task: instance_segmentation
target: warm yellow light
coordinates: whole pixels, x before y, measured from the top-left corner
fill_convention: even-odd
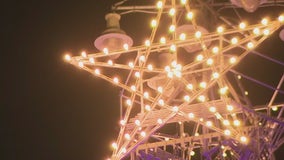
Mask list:
[[[259,28],[255,28],[254,27],[253,32],[255,35],[259,35],[260,33],[260,29]]]
[[[223,157],[227,157],[227,153],[225,152],[223,152],[222,155]]]
[[[147,64],[147,69],[150,71],[154,70],[153,69],[153,67],[150,63],[148,66]]]
[[[125,147],[121,149],[121,151],[124,155],[126,152],[126,148]]]
[[[238,38],[235,37],[231,39],[231,43],[233,44],[237,44],[238,42]]]
[[[188,116],[190,119],[194,118],[194,114],[193,113],[189,113]]]
[[[140,126],[141,122],[139,120],[135,120],[135,124],[138,126]]]
[[[133,105],[132,104],[131,100],[129,98],[127,101],[126,99],[126,104],[129,106]]]
[[[216,111],[216,107],[212,106],[209,108],[209,110],[210,112],[215,113]]]
[[[175,112],[178,112],[179,108],[176,106],[175,106],[171,109]]]
[[[146,132],[143,131],[139,134],[143,137],[146,137]]]
[[[144,44],[145,44],[146,47],[149,47],[151,44],[150,40],[146,40]]]
[[[268,25],[268,21],[269,22],[267,18],[263,18],[261,21],[262,24],[264,25]]]
[[[264,35],[267,36],[270,34],[270,30],[268,29],[264,29],[263,32]]]
[[[205,102],[206,98],[204,95],[200,95],[198,98],[199,101],[201,102]]]
[[[234,107],[232,105],[228,105],[226,106],[228,111],[233,111]]]
[[[141,62],[145,62],[146,61],[146,57],[143,55],[142,54],[139,58],[139,59]]]
[[[226,136],[230,136],[231,135],[231,131],[227,129],[225,131],[224,129],[224,133]]]
[[[248,42],[247,44],[247,48],[250,49],[252,49],[254,46],[253,42]]]
[[[201,82],[199,85],[200,88],[206,88],[207,84],[206,82]]]
[[[131,86],[131,90],[135,92],[136,91],[136,87],[137,86],[133,85]]]
[[[179,36],[180,41],[181,40],[185,40],[186,38],[186,34],[185,33],[181,33]]]
[[[160,106],[164,106],[164,104],[165,104],[163,99],[159,99],[158,102]]]
[[[214,60],[212,58],[208,58],[210,59],[207,59],[206,64],[210,66],[214,63]]]
[[[284,15],[280,15],[278,18],[278,21],[282,23],[284,22]]]
[[[153,28],[157,27],[157,20],[153,19],[151,22],[151,27]]]
[[[176,52],[176,45],[172,44],[170,47],[170,51],[172,52]]]
[[[224,27],[220,26],[218,27],[217,28],[217,32],[220,34],[224,32]]]
[[[170,25],[169,30],[169,32],[172,32],[170,33],[174,32],[176,28],[175,25]]]
[[[159,93],[163,93],[163,89],[160,85],[157,89]]]
[[[108,60],[107,64],[108,62],[108,65],[112,66],[113,65],[113,61],[112,60]]]
[[[120,120],[120,124],[123,126],[126,124],[125,120]]]
[[[180,3],[184,5],[187,3],[187,0],[180,0]]]
[[[149,97],[149,93],[148,92],[144,92],[143,95],[147,100]]]
[[[124,139],[130,140],[131,137],[130,136],[127,132],[124,136],[126,138]]]
[[[113,149],[117,149],[118,147],[117,143],[113,142],[111,146],[112,146]]]
[[[176,11],[175,8],[171,8],[169,11],[169,15],[172,16],[174,16]]]
[[[134,63],[133,62],[129,62],[128,65],[130,68],[134,68]]]
[[[219,47],[215,46],[217,47],[213,47],[212,49],[212,53],[217,54],[219,53]]]
[[[195,37],[199,39],[200,37],[201,39],[202,33],[200,31],[196,31],[198,32],[195,32]]]
[[[243,76],[239,75],[236,77],[240,80],[242,77]]]
[[[94,73],[97,75],[100,75],[100,70],[99,69],[95,69]]]
[[[247,143],[247,138],[245,136],[241,136],[240,139],[241,142],[243,143]]]
[[[106,56],[107,54],[108,56],[109,52],[108,48],[103,48],[103,52]]]
[[[211,121],[207,121],[206,124],[206,126],[211,127],[213,126],[213,123]]]
[[[276,107],[274,107],[270,108],[274,111],[277,111],[278,109],[277,105]]]
[[[240,121],[236,119],[236,120],[233,121],[233,124],[236,126],[240,126]]]
[[[190,97],[187,95],[185,95],[184,98],[185,101],[188,102],[190,101]]]
[[[150,105],[145,105],[145,110],[150,111],[151,109]]]
[[[64,57],[65,60],[67,61],[71,61],[71,56],[68,54],[67,53]]]
[[[231,64],[237,63],[235,62],[237,61],[236,57],[231,57],[229,61]]]
[[[81,54],[82,57],[85,58],[87,57],[87,53],[84,51],[82,51]]]
[[[193,84],[187,84],[187,89],[192,90],[193,90]]]
[[[186,16],[188,20],[192,20],[194,16],[193,12],[188,12],[186,15]]]
[[[197,55],[196,60],[198,61],[202,61],[204,57],[202,54],[198,54],[200,55]]]
[[[190,155],[193,156],[195,155],[195,152],[194,151],[190,151]]]
[[[140,72],[136,71],[138,72],[135,72],[135,76],[136,78],[140,78]]]
[[[125,43],[124,45],[123,43],[123,47],[127,52],[129,49],[129,45]]]
[[[162,124],[163,122],[163,120],[159,118],[157,121],[158,124]]]
[[[222,95],[225,95],[227,93],[228,89],[228,87],[223,87],[219,89],[219,93]]]
[[[246,27],[246,23],[242,22],[239,24],[239,28],[241,29],[245,29]]]
[[[158,1],[156,5],[157,8],[160,9],[163,7],[163,2],[162,1]]]
[[[92,57],[90,57],[89,60],[90,63],[94,64],[95,63],[95,59]]]
[[[220,75],[218,72],[214,72],[212,75],[213,80],[214,79],[218,79],[220,76]]]
[[[119,83],[119,80],[116,76],[113,80],[114,83],[117,84]]]
[[[227,119],[223,120],[223,124],[226,126],[230,125],[230,124],[229,120],[225,120]]]
[[[84,63],[83,62],[79,62],[78,64],[80,68],[83,68],[84,67]]]
[[[243,92],[246,94],[244,95],[248,95],[249,94],[248,91]]]
[[[166,42],[166,38],[165,37],[161,37],[160,39],[160,43],[163,44],[167,43]]]

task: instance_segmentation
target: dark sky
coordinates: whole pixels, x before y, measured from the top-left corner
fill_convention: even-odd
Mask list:
[[[118,130],[119,111],[118,102],[119,90],[111,85],[84,72],[64,62],[62,56],[67,52],[78,53],[84,49],[88,51],[95,51],[93,41],[104,29],[105,24],[104,16],[109,10],[114,1],[104,0],[96,0],[74,1],[12,1],[1,3],[0,16],[0,34],[2,41],[0,46],[1,62],[1,74],[0,129],[0,159],[7,160],[96,160],[106,158],[110,152],[109,147],[110,142],[116,137]]]

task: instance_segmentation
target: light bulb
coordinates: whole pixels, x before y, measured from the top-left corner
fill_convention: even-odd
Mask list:
[[[218,79],[220,76],[218,72],[214,72],[212,75],[213,80],[214,79]]]
[[[268,22],[269,22],[267,18],[263,18],[261,21],[262,24],[266,26],[267,24],[268,26]]]
[[[154,70],[153,69],[153,67],[150,63],[148,66],[147,64],[147,69],[150,71]]]
[[[181,33],[179,36],[180,41],[181,40],[185,40],[186,38],[186,34],[185,33]]]
[[[146,137],[146,132],[143,131],[139,134],[143,137]]]
[[[67,53],[64,57],[65,60],[67,61],[71,61],[71,56],[68,54]]]
[[[153,28],[157,27],[157,20],[153,19],[151,22],[151,27]]]
[[[163,120],[159,118],[157,121],[158,124],[162,124],[163,122]]]
[[[82,51],[81,54],[82,57],[85,58],[87,57],[87,53],[84,51]]]
[[[200,55],[197,55],[196,60],[198,61],[202,61],[204,57],[202,54],[198,54]]]
[[[252,49],[254,46],[253,42],[248,42],[247,44],[247,48],[250,49]]]
[[[227,93],[228,89],[228,87],[223,87],[219,89],[219,93],[222,95],[225,95]]]
[[[92,57],[90,57],[89,60],[90,63],[94,64],[95,63],[95,59]]]
[[[80,68],[83,68],[84,67],[84,63],[83,62],[79,62],[78,64]]]
[[[231,135],[231,131],[227,129],[225,131],[224,129],[224,133],[226,136],[230,136]]]
[[[178,112],[179,108],[176,106],[175,106],[171,109],[175,112]]]
[[[159,93],[163,93],[163,89],[160,85],[157,89]]]
[[[140,126],[140,124],[141,124],[139,120],[135,120],[135,124],[138,126]]]
[[[237,61],[236,57],[231,57],[229,61],[231,64],[237,63],[235,62]]]
[[[129,62],[128,65],[130,68],[134,68],[134,63],[133,62]]]
[[[167,43],[166,42],[166,38],[165,37],[161,37],[160,39],[160,43],[163,44]]]
[[[267,36],[270,34],[270,30],[268,29],[264,29],[263,32],[264,35]]]
[[[111,146],[112,146],[113,149],[117,149],[118,148],[117,143],[113,142]]]
[[[122,148],[121,151],[124,155],[126,152],[126,148]]]
[[[169,30],[169,32],[172,32],[170,33],[174,32],[176,28],[175,25],[170,25]]]
[[[160,99],[159,101],[158,99],[158,102],[160,106],[164,106],[165,102],[164,104],[164,100]]]
[[[243,143],[247,143],[247,138],[245,136],[241,136],[240,139],[241,142]]]
[[[136,78],[140,78],[140,72],[136,71],[138,72],[135,72],[135,76]]]
[[[204,95],[200,95],[198,98],[199,101],[201,102],[205,102],[206,98]]]
[[[163,7],[163,2],[162,1],[158,1],[156,5],[157,8],[160,9]]]
[[[277,105],[276,107],[274,107],[270,108],[274,111],[277,111],[278,109]]]
[[[142,54],[139,58],[139,59],[141,62],[145,62],[146,60],[145,56],[143,55]]]
[[[176,47],[173,43],[170,47],[170,51],[172,52],[176,52]]]
[[[233,124],[236,126],[240,126],[240,121],[236,119],[236,120],[233,121]]]
[[[193,84],[187,84],[187,89],[192,90],[193,90]]]
[[[123,127],[126,123],[125,120],[121,120],[120,123]]]
[[[200,37],[201,39],[202,33],[200,31],[196,31],[198,32],[195,32],[195,37],[199,39]]]
[[[174,16],[176,11],[175,8],[171,8],[169,11],[169,15],[172,16]]]
[[[188,116],[190,119],[194,118],[194,114],[193,113],[189,113]]]
[[[180,3],[184,5],[187,3],[187,0],[180,0]]]
[[[210,58],[208,59],[207,59],[206,63],[209,67],[210,66],[214,63],[214,60],[211,58]]]
[[[189,12],[186,14],[186,18],[189,20],[192,20],[194,15],[193,12]]]
[[[145,105],[145,109],[148,111],[152,110],[151,109],[150,105]]]
[[[108,60],[107,64],[108,62],[108,65],[112,66],[113,65],[113,61],[112,60]]]
[[[207,83],[205,82],[201,82],[199,85],[199,87],[204,89],[205,87],[206,89]]]
[[[212,127],[213,123],[211,121],[207,121],[206,124],[207,125],[205,126]]]
[[[238,38],[235,37],[231,39],[231,43],[233,44],[237,44],[238,42]]]
[[[223,124],[226,126],[230,125],[230,124],[229,120],[225,120],[227,119],[223,120]]]
[[[129,45],[125,43],[124,45],[123,43],[123,47],[127,52],[129,49]]]
[[[216,108],[213,106],[212,105],[209,109],[210,112],[215,113],[216,112]]]
[[[282,23],[284,22],[284,15],[280,15],[278,18],[278,21]]]
[[[130,135],[127,133],[124,135],[125,139],[130,140]]]
[[[133,85],[132,84],[131,89],[132,91],[136,91],[136,87]]]
[[[246,27],[246,23],[242,22],[239,24],[239,28],[241,29],[245,29]]]
[[[108,56],[109,52],[108,48],[103,48],[103,52],[106,56],[107,54]]]
[[[99,69],[95,69],[94,73],[97,75],[100,75],[100,70]]]
[[[143,94],[146,99],[150,98],[149,97],[149,93],[148,92],[144,92],[144,94]]]
[[[132,104],[131,100],[129,98],[127,101],[126,99],[126,104],[129,106],[133,105]]]
[[[113,80],[114,83],[117,84],[119,83],[119,80],[116,76]]]
[[[234,107],[232,105],[228,105],[226,106],[228,111],[233,111]]]
[[[195,155],[195,152],[194,151],[190,151],[190,155],[193,156]]]
[[[216,46],[212,48],[212,53],[217,54],[219,53],[219,47]]]
[[[255,35],[259,35],[260,33],[260,29],[259,28],[255,28],[254,27],[253,32]]]
[[[220,26],[217,28],[217,32],[220,34],[224,32],[224,27]]]
[[[188,102],[190,101],[190,97],[187,95],[185,95],[184,98],[185,101]]]
[[[146,40],[145,42],[145,46],[148,47],[151,45],[150,40]]]

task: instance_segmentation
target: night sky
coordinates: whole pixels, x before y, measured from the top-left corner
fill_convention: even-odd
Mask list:
[[[7,160],[97,160],[107,158],[110,154],[109,144],[115,139],[119,129],[117,124],[119,120],[119,89],[99,79],[95,78],[87,73],[64,62],[62,58],[65,53],[78,53],[84,50],[96,52],[93,42],[98,35],[104,30],[105,25],[104,16],[109,10],[114,1],[105,0],[97,1],[93,0],[77,1],[12,1],[1,3],[0,16],[0,34],[2,41],[0,46],[1,62],[1,82],[0,121],[0,159]]]

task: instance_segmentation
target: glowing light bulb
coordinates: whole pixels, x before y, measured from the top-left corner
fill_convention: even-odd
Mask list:
[[[181,33],[179,36],[180,41],[181,40],[185,40],[186,38],[186,34],[185,33]]]
[[[112,146],[113,149],[117,149],[118,147],[117,143],[113,142],[111,146]]]
[[[160,99],[159,101],[158,99],[158,102],[160,106],[164,106],[165,105],[164,100]]]
[[[132,91],[136,91],[136,87],[133,85],[132,84],[131,89]]]
[[[143,131],[139,134],[143,137],[146,137],[146,132]]]
[[[274,111],[277,111],[278,109],[277,105],[276,107],[274,107],[270,108]]]
[[[135,72],[135,76],[136,78],[140,78],[140,72],[136,71],[138,72]]]
[[[202,33],[200,31],[196,31],[198,32],[195,32],[195,37],[199,39],[200,37],[201,39]]]
[[[282,23],[284,22],[284,15],[280,15],[278,18],[278,21]]]
[[[253,42],[248,42],[247,44],[247,48],[250,49],[252,49],[254,46]]]
[[[139,59],[141,62],[145,62],[146,61],[146,57],[143,55],[142,54],[139,58]]]
[[[264,35],[267,36],[270,34],[270,30],[268,29],[264,29],[263,32]]]
[[[267,18],[263,18],[261,21],[262,24],[266,26],[267,24],[268,26],[268,22],[269,22]]]
[[[129,49],[129,45],[125,43],[124,45],[123,43],[123,47],[127,52]]]
[[[89,60],[90,63],[94,64],[95,63],[95,59],[92,57],[90,57]]]
[[[119,83],[119,80],[116,76],[113,80],[114,83],[117,84]]]
[[[124,136],[126,138],[124,139],[130,140],[131,137],[130,136],[127,132]]]
[[[175,25],[170,25],[169,30],[169,32],[172,32],[170,33],[174,32],[176,28]]]
[[[187,95],[185,95],[184,98],[185,101],[188,102],[190,101],[190,97]]]
[[[81,54],[82,57],[85,58],[87,57],[87,53],[84,51],[82,51]]]
[[[211,127],[213,126],[213,123],[211,121],[207,121],[206,124],[206,126]]]
[[[224,157],[228,156],[227,155],[227,153],[223,152],[222,155]]]
[[[175,112],[178,112],[179,108],[176,106],[175,106],[171,109]]]
[[[97,75],[100,75],[100,70],[99,69],[95,69],[94,73]]]
[[[161,37],[160,39],[160,43],[163,44],[167,43],[166,42],[166,38],[165,37]]]
[[[174,16],[176,11],[175,8],[171,8],[169,11],[169,15],[172,16]]]
[[[176,45],[172,44],[170,47],[170,51],[172,52],[176,52]]]
[[[163,120],[159,118],[157,121],[158,124],[162,124],[163,122]]]
[[[153,69],[153,67],[150,63],[148,66],[147,64],[147,69],[150,71],[154,70]]]
[[[213,47],[212,49],[212,53],[217,54],[219,53],[219,47],[215,46],[217,47]]]
[[[125,120],[121,120],[120,123],[123,127],[126,123]]]
[[[153,28],[157,27],[157,20],[153,19],[151,22],[151,27]]]
[[[235,37],[231,39],[231,43],[233,44],[237,44],[238,42],[238,38]]]
[[[210,66],[214,63],[214,60],[212,58],[208,58],[210,59],[207,59],[206,64]]]
[[[205,87],[206,89],[207,83],[205,82],[201,82],[199,85],[199,87],[204,89]]]
[[[149,93],[148,92],[144,92],[143,95],[147,100],[149,97]]]
[[[186,17],[188,20],[192,20],[194,16],[193,12],[188,12],[186,15]]]
[[[204,57],[202,54],[198,54],[200,55],[197,55],[196,60],[198,61],[202,61]]]
[[[148,47],[151,45],[150,40],[146,40],[145,42],[145,46]]]
[[[188,113],[188,117],[191,119],[194,118],[194,114],[192,113]]]
[[[205,102],[206,98],[204,95],[200,95],[198,98],[199,101],[201,102]]]
[[[246,94],[244,95],[248,95],[249,94],[248,91],[243,92]]]
[[[113,65],[113,61],[112,60],[108,60],[107,64],[108,62],[108,65],[112,66]]]
[[[187,3],[187,0],[180,0],[180,3],[184,5]]]
[[[158,1],[156,4],[156,6],[159,10],[160,9],[163,7],[163,2],[162,1]]]
[[[228,87],[223,87],[219,89],[219,93],[222,95],[225,95],[227,93],[228,89]]]
[[[133,105],[132,104],[131,100],[129,98],[127,101],[126,99],[126,104],[129,106]]]
[[[193,84],[187,84],[187,89],[192,90],[193,90]]]
[[[129,62],[128,65],[130,68],[134,68],[134,63],[133,62]]]
[[[107,54],[108,56],[109,52],[108,48],[103,48],[103,52],[106,56]]]
[[[217,32],[220,34],[224,32],[224,27],[220,26],[217,28]]]
[[[135,120],[135,124],[138,126],[140,126],[140,124],[141,124],[139,120]]]
[[[160,85],[157,89],[159,93],[163,93],[163,89]]]
[[[80,68],[83,68],[84,67],[84,63],[83,62],[79,62],[78,64]]]
[[[223,120],[223,124],[226,126],[230,125],[230,124],[229,120],[225,120],[227,119]]]
[[[236,120],[233,121],[233,124],[236,126],[240,126],[240,121],[236,119]]]
[[[260,33],[260,29],[259,28],[255,28],[254,27],[253,32],[255,35],[259,35]]]
[[[150,105],[145,105],[145,109],[148,111],[152,110],[151,109]]]
[[[226,106],[228,111],[233,111],[234,107],[232,105],[228,105]]]
[[[71,61],[71,56],[68,54],[67,53],[64,57],[65,60],[67,61]]]
[[[122,148],[121,151],[124,155],[126,152],[126,148]]]
[[[230,136],[231,135],[231,131],[227,129],[225,131],[224,129],[224,133],[226,136]]]
[[[246,23],[242,22],[239,24],[239,28],[241,29],[245,29],[246,27]]]
[[[214,72],[212,75],[213,80],[214,79],[218,79],[220,76],[220,75],[218,72]]]
[[[195,152],[194,151],[190,151],[190,155],[193,156],[195,155]],[[198,136],[198,135],[197,134],[197,136]]]
[[[216,107],[212,106],[209,108],[209,110],[210,112],[215,113],[216,111]]]
[[[243,143],[247,143],[247,138],[245,136],[241,136],[240,139],[241,142]]]
[[[229,61],[231,64],[237,63],[235,62],[237,61],[236,57],[231,57]]]

